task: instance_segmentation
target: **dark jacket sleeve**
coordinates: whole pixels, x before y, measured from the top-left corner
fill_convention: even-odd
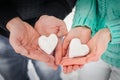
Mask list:
[[[55,1],[50,3],[46,3],[44,9],[42,9],[46,11],[44,11],[45,13],[43,14],[51,15],[61,19],[64,19],[72,10],[76,2],[76,0],[55,0]]]
[[[4,1],[0,1],[0,26],[1,28],[0,29],[5,29],[3,30],[7,31],[6,26],[7,22],[13,18],[17,16],[17,13],[14,5],[10,2],[8,1],[10,0],[5,1],[7,0],[2,0]]]
[[[2,0],[2,1],[0,0],[0,34],[4,34],[3,35],[7,34],[9,35],[7,28],[6,30],[6,25],[8,21],[17,16],[19,16],[22,20],[26,21],[32,25],[34,25],[34,24],[41,15],[49,15],[54,16],[58,18],[63,19],[71,12],[73,7],[74,7],[76,0]]]

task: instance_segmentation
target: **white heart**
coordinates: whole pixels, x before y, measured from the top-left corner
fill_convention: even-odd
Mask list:
[[[77,57],[82,56],[84,56],[88,54],[89,52],[89,47],[87,45],[83,44],[82,45],[80,39],[76,38],[75,38],[71,40],[69,47],[69,58]]]
[[[51,35],[47,37],[43,35],[41,36],[40,37],[38,41],[38,43],[41,49],[47,53],[47,54],[51,54],[53,52],[57,45],[58,41],[58,39],[56,35],[54,34],[49,34]]]

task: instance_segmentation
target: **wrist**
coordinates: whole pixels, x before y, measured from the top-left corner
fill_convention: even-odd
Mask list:
[[[18,17],[16,17],[12,19],[6,24],[6,27],[10,32],[12,28],[17,26],[20,25],[22,20]]]
[[[81,31],[90,32],[91,34],[91,29],[89,27],[85,26],[79,26],[75,27],[77,28]]]
[[[105,27],[104,32],[106,32],[107,37],[108,35],[109,40],[111,40],[111,34],[108,28],[106,28]]]
[[[103,28],[105,29],[102,29],[98,32],[102,34],[100,35],[105,37],[104,38],[110,41],[111,41],[111,34],[108,28]]]

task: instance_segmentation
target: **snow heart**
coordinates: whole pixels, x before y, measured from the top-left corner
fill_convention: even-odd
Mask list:
[[[38,41],[38,43],[41,49],[48,54],[51,54],[53,52],[57,45],[58,41],[58,39],[56,35],[55,34],[51,34],[47,37],[43,35],[41,36],[40,37]]]
[[[76,38],[75,38],[71,40],[69,47],[69,58],[77,57],[82,56],[84,56],[88,54],[89,53],[89,49],[87,45],[83,44],[82,45],[80,39]]]

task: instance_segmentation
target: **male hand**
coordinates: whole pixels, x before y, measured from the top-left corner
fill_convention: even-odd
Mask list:
[[[50,56],[44,53],[39,49],[38,44],[38,40],[39,36],[40,36],[38,32],[33,29],[32,26],[27,23],[22,21],[20,18],[16,17],[17,18],[14,18],[8,22],[6,26],[7,28],[10,32],[10,39],[9,37],[10,43],[15,51],[18,53],[20,53],[20,54],[33,59],[41,61],[48,63],[49,63],[53,64],[51,65],[54,66],[53,63],[54,65],[54,61],[53,57]]]
[[[47,36],[51,34],[52,33],[56,34],[58,37],[59,38],[57,47],[56,48],[54,54],[56,64],[59,65],[60,61],[61,63],[62,55],[62,37],[68,33],[67,28],[64,22],[64,21],[61,20],[53,16],[43,15],[43,17],[42,15],[36,23],[35,26],[36,32],[37,30],[39,34],[42,35],[46,35]]]
[[[66,73],[70,73],[70,72],[79,68],[83,66],[86,62],[86,58],[84,57],[71,58],[67,58],[69,57],[65,55],[68,55],[68,47],[70,43],[70,41],[74,38],[78,38],[82,41],[81,42],[85,44],[86,43],[90,40],[91,36],[91,30],[89,28],[85,27],[75,27],[77,28],[73,28],[68,34],[65,38],[63,44],[63,55],[62,56],[66,58],[63,58],[61,63],[63,66],[63,71]]]
[[[37,30],[39,34],[48,36],[52,33],[56,34],[58,37],[62,37],[68,33],[67,28],[63,20],[61,20],[53,16],[44,15],[40,17],[38,21],[37,21],[35,25],[35,29]]]

